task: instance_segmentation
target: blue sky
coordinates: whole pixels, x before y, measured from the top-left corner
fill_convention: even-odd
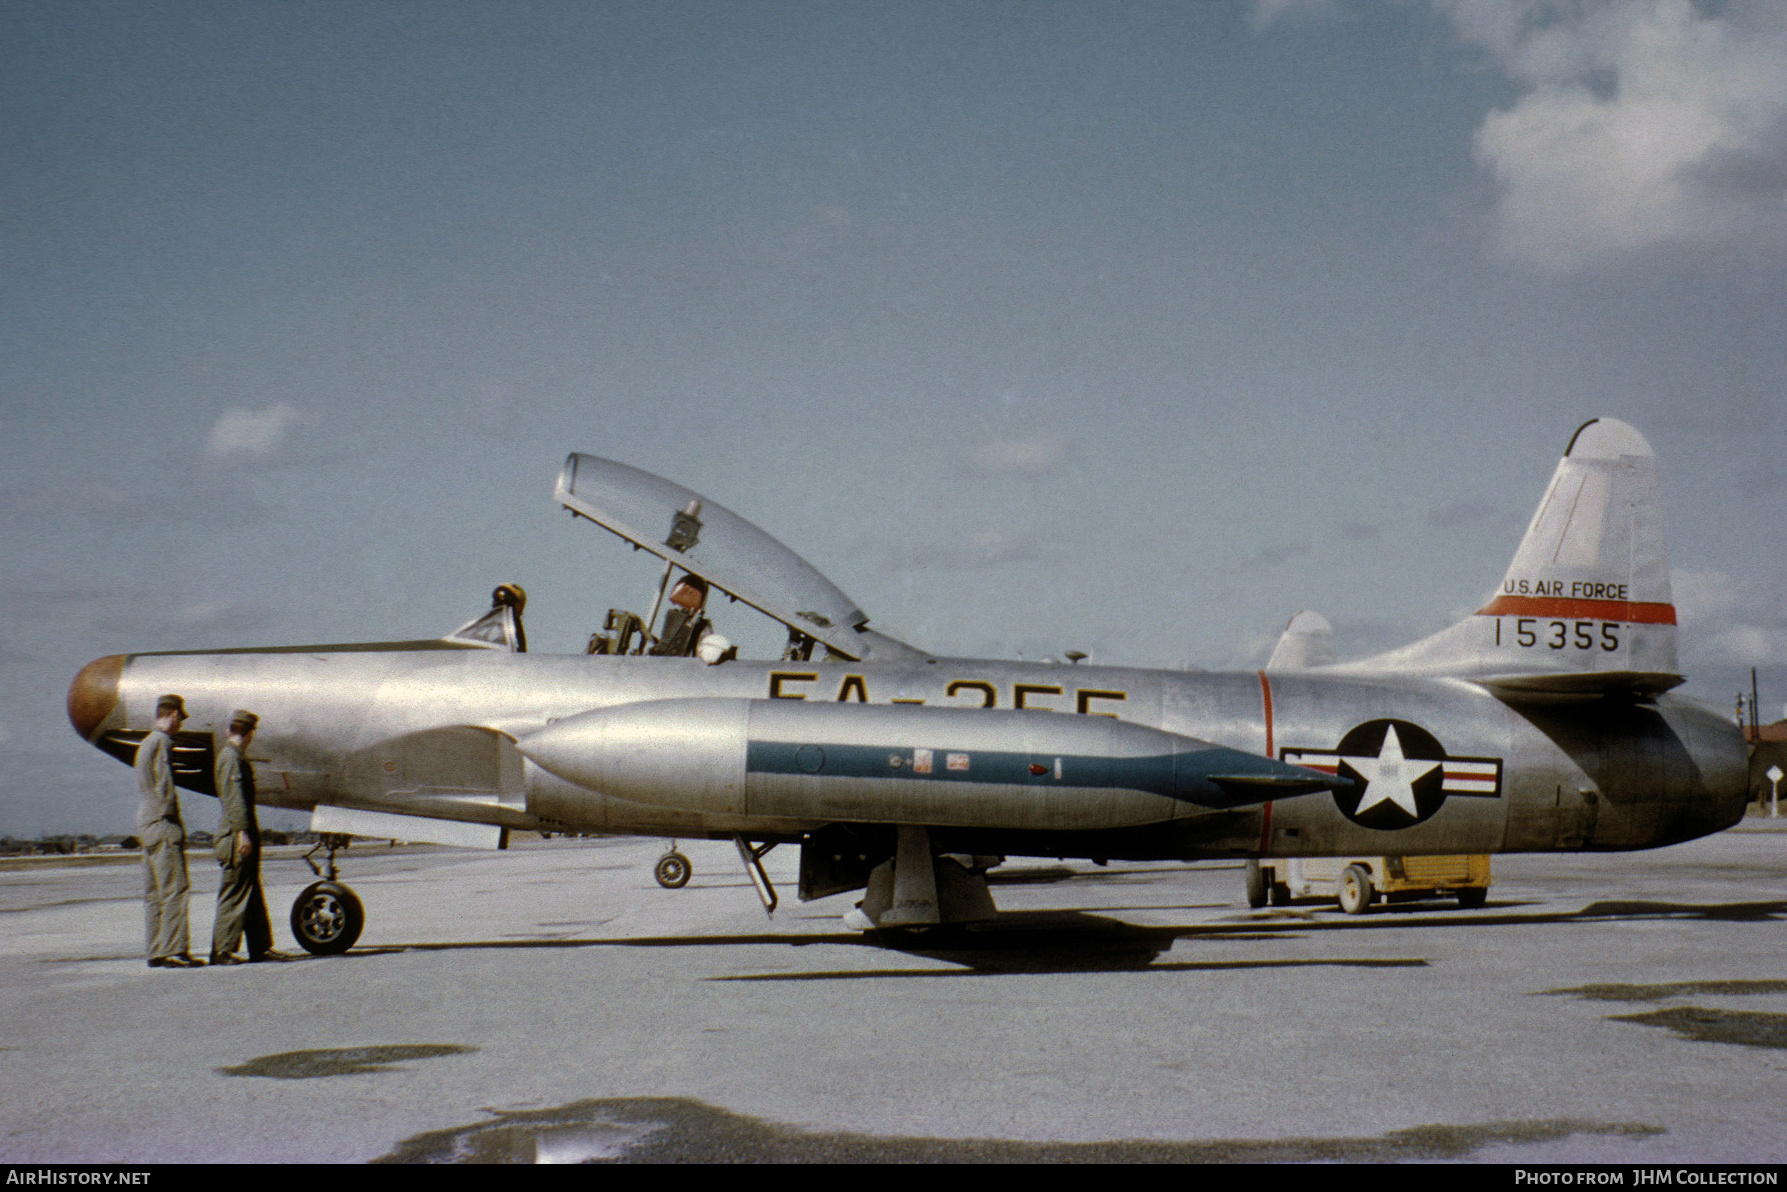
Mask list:
[[[1114,664],[1257,666],[1292,612],[1323,611],[1352,657],[1409,641],[1474,607],[1501,574],[1569,433],[1597,414],[1633,422],[1659,452],[1689,689],[1725,706],[1755,664],[1771,719],[1787,700],[1787,429],[1787,8],[1767,5],[1477,3],[1041,4],[0,4],[0,549],[14,602],[0,641],[0,832],[122,829],[132,816],[126,773],[73,737],[61,709],[68,680],[92,656],[133,650],[427,636],[469,619],[501,580],[525,584],[534,649],[576,650],[609,606],[648,603],[653,576],[636,556],[551,507],[551,480],[569,450],[607,454],[706,491],[809,557],[892,634],[949,653],[1036,657],[1078,647]]]

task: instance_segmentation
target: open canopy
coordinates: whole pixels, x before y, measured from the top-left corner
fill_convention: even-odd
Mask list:
[[[853,601],[806,561],[760,528],[702,495],[657,475],[608,459],[575,452],[568,457],[555,486],[555,499],[573,512],[599,524],[630,543],[707,580],[710,585],[848,658],[860,659],[895,642],[864,630],[869,618]]]

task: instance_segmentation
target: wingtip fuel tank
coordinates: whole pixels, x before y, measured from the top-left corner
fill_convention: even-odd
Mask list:
[[[1202,811],[1236,808],[1349,785],[1351,780],[1147,726],[1100,716],[1064,716],[1042,712],[760,699],[693,698],[627,704],[565,718],[516,742],[524,756],[567,781],[627,802],[712,814],[852,822],[1095,831],[1162,823]]]

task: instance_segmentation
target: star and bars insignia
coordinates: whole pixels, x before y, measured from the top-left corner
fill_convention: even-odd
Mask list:
[[[1433,817],[1448,796],[1496,798],[1501,796],[1501,758],[1451,756],[1431,733],[1410,721],[1379,718],[1359,725],[1346,733],[1335,749],[1281,749],[1281,761],[1354,779],[1353,788],[1332,793],[1339,810],[1352,822],[1371,829],[1392,830],[1412,826]]]

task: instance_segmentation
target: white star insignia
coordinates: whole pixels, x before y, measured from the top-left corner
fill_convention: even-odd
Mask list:
[[[1375,758],[1343,756],[1342,760],[1354,769],[1366,782],[1366,789],[1353,815],[1360,815],[1385,802],[1391,802],[1413,817],[1419,816],[1412,785],[1442,765],[1438,761],[1406,758],[1395,728],[1392,724],[1387,729],[1379,754]]]

